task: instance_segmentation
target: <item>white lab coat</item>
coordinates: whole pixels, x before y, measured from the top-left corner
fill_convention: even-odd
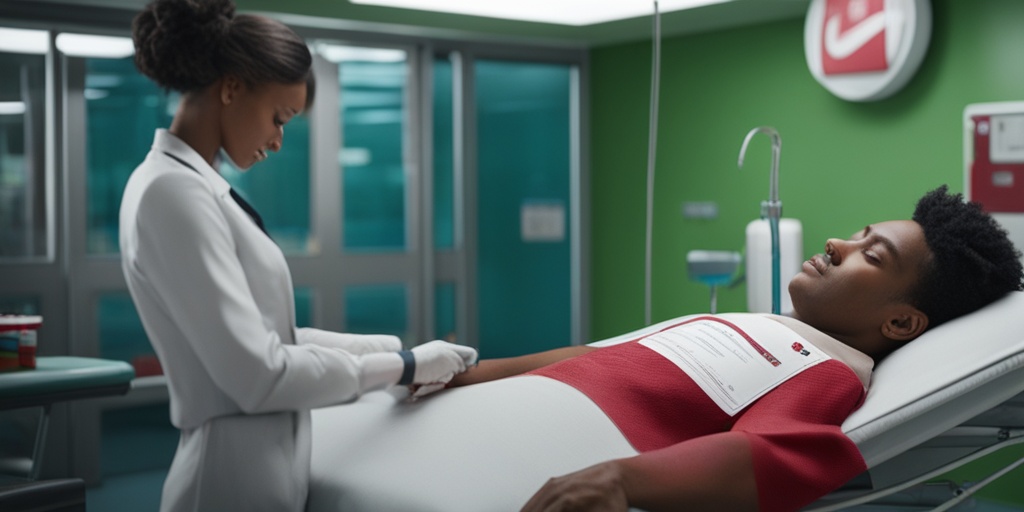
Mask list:
[[[230,185],[189,146],[165,130],[157,131],[151,152],[128,180],[120,212],[120,240],[123,270],[135,304],[169,381],[171,422],[181,430],[180,443],[164,487],[161,510],[266,510],[271,511],[302,510],[306,501],[310,462],[310,408],[348,401],[366,391],[396,383],[402,373],[402,358],[392,352],[401,346],[394,336],[358,336],[296,327],[292,283],[284,255],[229,195]],[[170,153],[195,167],[190,169],[164,153]]]

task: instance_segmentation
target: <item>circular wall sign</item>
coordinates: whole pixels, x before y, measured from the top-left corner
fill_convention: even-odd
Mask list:
[[[888,97],[904,86],[917,70],[923,59],[930,39],[932,19],[929,0],[812,0],[805,22],[805,55],[810,70],[815,79],[836,96],[849,101],[873,101]]]

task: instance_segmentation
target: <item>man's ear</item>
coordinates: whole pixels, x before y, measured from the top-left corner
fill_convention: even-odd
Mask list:
[[[223,105],[227,105],[231,103],[242,89],[244,84],[236,77],[232,75],[227,75],[222,78],[220,88],[220,99]]]
[[[921,335],[927,328],[929,323],[927,315],[922,312],[918,309],[909,305],[903,305],[895,312],[889,316],[881,328],[883,335],[887,338],[895,341],[904,342],[910,341]]]

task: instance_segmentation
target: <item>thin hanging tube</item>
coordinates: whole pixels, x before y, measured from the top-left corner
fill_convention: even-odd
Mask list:
[[[781,315],[781,279],[780,274],[781,270],[780,265],[779,218],[774,216],[770,216],[769,221],[772,244],[772,313],[776,315]]]
[[[769,200],[761,203],[761,218],[768,218],[770,227],[772,244],[772,314],[781,314],[781,292],[779,234],[779,220],[781,216],[782,204],[779,198],[779,165],[781,150],[781,136],[773,127],[761,126],[751,130],[744,139],[738,159],[738,167],[742,168],[746,151],[749,143],[753,136],[758,133],[763,133],[771,137],[772,149],[772,160],[770,172],[770,183]]]
[[[647,179],[645,269],[645,325],[651,325],[652,295],[652,253],[654,185],[657,133],[657,119],[659,98],[661,32],[660,25],[660,13],[657,0],[654,0],[654,34],[652,58],[652,70],[649,124],[649,133]]]

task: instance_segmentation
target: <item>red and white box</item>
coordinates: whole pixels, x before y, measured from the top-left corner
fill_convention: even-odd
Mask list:
[[[36,363],[37,330],[42,326],[42,317],[30,315],[0,315],[0,371],[8,371],[22,369],[35,369]]]

